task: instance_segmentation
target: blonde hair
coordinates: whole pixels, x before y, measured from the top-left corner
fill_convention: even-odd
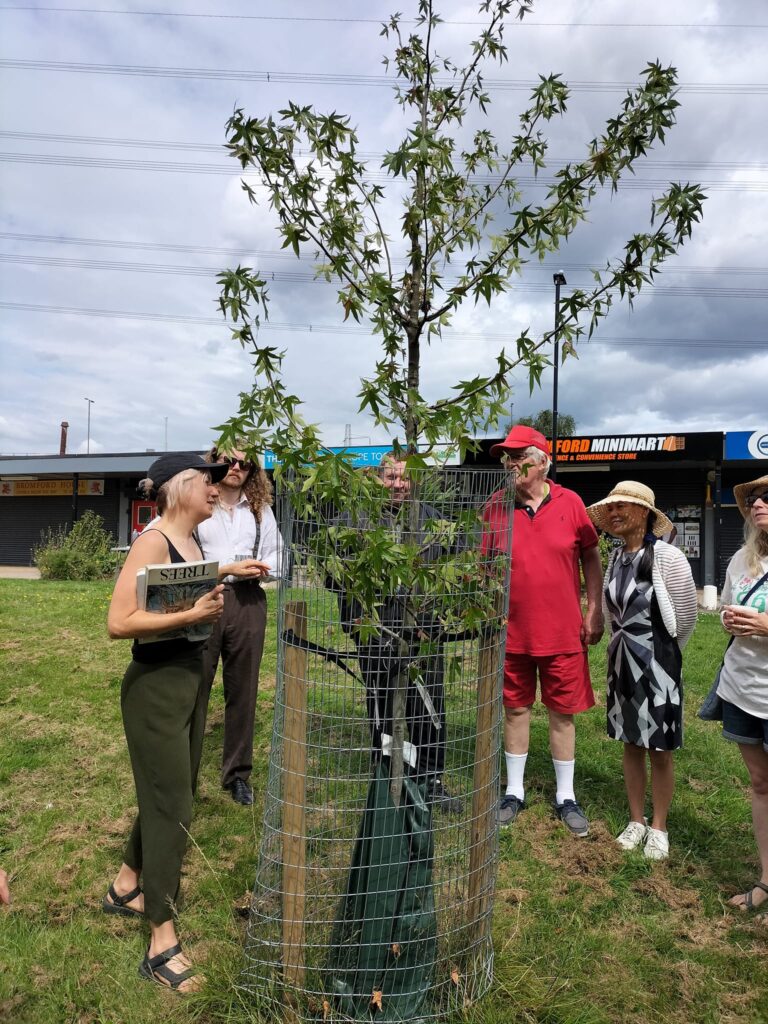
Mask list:
[[[746,518],[744,528],[744,549],[749,570],[753,576],[758,577],[762,574],[761,560],[768,556],[768,532],[755,526],[751,519]]]
[[[176,474],[158,489],[156,501],[159,514],[163,515],[176,509],[181,503],[188,485],[200,474],[201,470],[189,469]],[[210,482],[210,474],[206,473],[204,474]]]

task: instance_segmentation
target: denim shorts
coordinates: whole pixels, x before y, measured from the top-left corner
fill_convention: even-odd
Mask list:
[[[741,709],[727,700],[723,700],[723,737],[734,742],[752,745],[762,744],[763,749],[768,753],[768,719],[761,719]]]

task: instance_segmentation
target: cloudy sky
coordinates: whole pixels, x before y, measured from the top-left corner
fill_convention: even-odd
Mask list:
[[[389,46],[379,35],[379,22],[395,9],[412,15],[416,0],[296,0],[181,4],[98,0],[80,8],[58,6],[0,6],[2,97],[0,345],[0,454],[56,452],[61,420],[70,422],[70,451],[85,451],[87,398],[91,398],[91,451],[137,451],[205,447],[215,426],[236,411],[238,393],[249,386],[249,363],[217,318],[215,272],[241,261],[270,276],[271,322],[261,337],[286,349],[287,383],[306,399],[306,416],[322,424],[326,443],[341,444],[347,423],[358,442],[387,442],[356,409],[357,382],[377,358],[377,343],[365,331],[341,325],[334,287],[311,281],[312,260],[299,263],[281,251],[269,210],[248,205],[235,164],[222,150],[225,122],[235,106],[262,117],[292,101],[349,114],[375,172],[383,152],[396,146],[405,126],[379,61]],[[589,285],[589,266],[601,267],[633,232],[646,229],[651,198],[671,179],[701,182],[709,197],[696,235],[631,312],[619,307],[560,374],[560,409],[575,416],[579,432],[753,429],[764,425],[768,362],[766,338],[768,171],[766,132],[768,11],[763,0],[645,0],[538,0],[533,15],[508,29],[509,63],[486,74],[508,86],[493,89],[489,125],[503,142],[529,95],[511,84],[533,82],[538,73],[560,72],[574,89],[565,119],[551,128],[551,174],[562,161],[577,158],[650,59],[679,68],[681,110],[667,145],[649,155],[625,190],[598,199],[589,219],[555,260],[527,268],[516,287],[491,308],[469,306],[456,318],[453,333],[428,353],[424,387],[436,399],[460,378],[491,370],[496,350],[528,324],[535,335],[550,329],[553,318],[552,272],[562,267],[570,285]],[[447,21],[437,38],[437,50],[461,60],[478,26],[477,4],[446,0],[435,5]],[[512,396],[515,417],[546,407],[551,399],[551,375],[532,396],[521,373]]]

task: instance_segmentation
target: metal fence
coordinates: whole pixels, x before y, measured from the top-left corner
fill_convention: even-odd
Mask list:
[[[278,519],[292,562],[292,584],[281,589],[278,616],[279,647],[274,723],[261,847],[247,934],[244,985],[302,1020],[432,1020],[475,1001],[490,987],[493,965],[491,919],[497,849],[495,811],[499,796],[499,732],[511,530],[509,477],[500,470],[435,470],[399,483],[399,491],[382,483],[377,507],[358,512],[325,505],[299,517],[285,492],[278,499]],[[367,559],[390,580],[371,595],[371,579],[359,580],[359,567]],[[412,571],[387,566],[388,551]]]

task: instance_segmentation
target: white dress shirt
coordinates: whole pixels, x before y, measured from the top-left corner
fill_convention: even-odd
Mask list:
[[[199,524],[197,531],[206,559],[217,560],[222,565],[244,558],[254,558],[268,564],[270,577],[282,576],[282,556],[283,544],[272,509],[266,505],[262,507],[259,543],[256,551],[256,539],[257,525],[247,498],[242,495],[229,512],[229,508],[217,502],[212,517]],[[234,576],[226,577],[225,582],[237,581]]]
[[[262,506],[258,551],[254,552],[256,541],[256,521],[246,497],[242,495],[230,512],[217,501],[212,517],[198,525],[197,530],[205,559],[218,561],[221,566],[243,558],[255,558],[269,565],[269,577],[280,578],[283,573],[283,542],[271,506]],[[145,529],[156,526],[162,530],[162,517],[156,517]],[[237,582],[237,578],[230,575],[223,582]]]

